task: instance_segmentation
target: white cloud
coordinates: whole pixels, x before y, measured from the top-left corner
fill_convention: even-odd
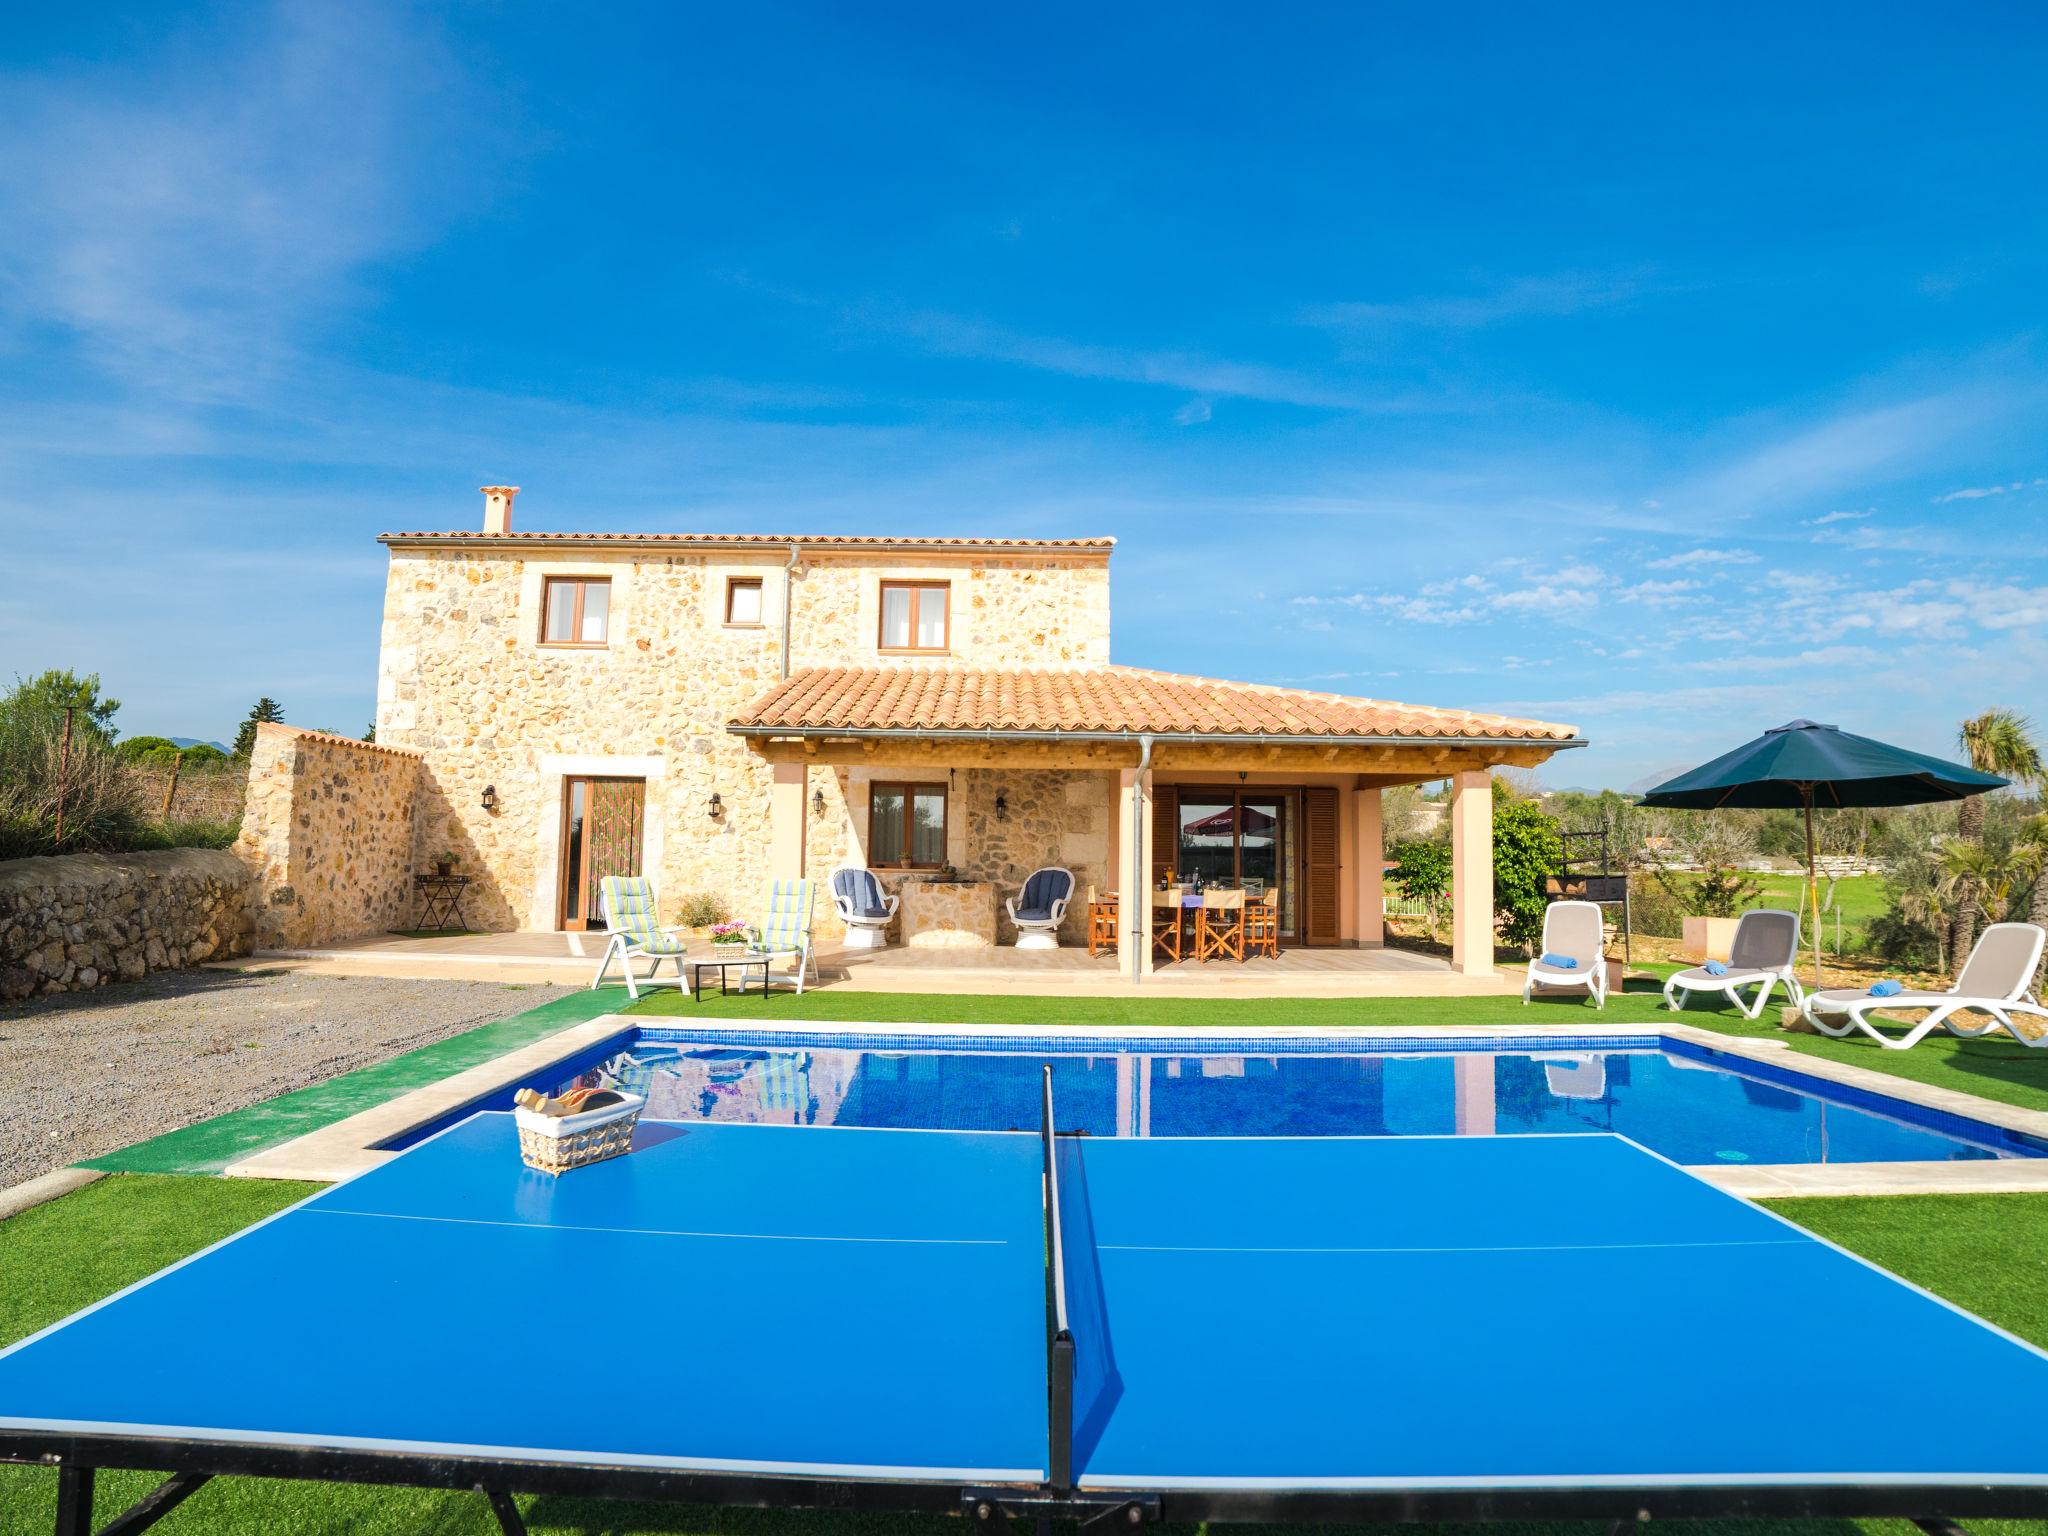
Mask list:
[[[433,163],[416,149],[469,137],[470,95],[435,42],[401,11],[305,5],[282,6],[264,19],[241,50],[216,48],[203,67],[129,76],[66,72],[0,81],[9,109],[9,149],[0,162],[0,276],[22,296],[22,312],[77,337],[98,366],[153,396],[204,402],[263,398],[336,303],[349,301],[357,270],[421,238],[444,208],[477,205],[475,190],[459,205],[434,186]]]
[[[1874,509],[1859,511],[1833,510],[1817,517],[1805,520],[1807,526],[1821,527],[1845,521],[1867,519],[1873,515]]]
[[[1994,497],[2048,485],[2048,477],[2037,477],[2030,481],[2018,480],[2009,483],[1975,487],[1965,487],[1931,498],[1933,504],[1941,504],[1964,500],[1973,500]]]
[[[1646,292],[1645,276],[1641,272],[1564,274],[1519,278],[1461,295],[1434,296],[1392,301],[1343,302],[1310,308],[1302,316],[1308,323],[1346,329],[1383,329],[1399,327],[1472,330],[1521,319],[1564,317],[1629,303]]]
[[[1173,418],[1177,424],[1185,426],[1209,423],[1213,418],[1213,408],[1211,403],[1204,399],[1196,399],[1188,402],[1176,411]]]
[[[1701,547],[1646,562],[1642,568],[1649,570],[1669,570],[1699,566],[1745,564],[1756,563],[1761,557],[1753,551],[1743,548],[1716,549],[1707,547]]]

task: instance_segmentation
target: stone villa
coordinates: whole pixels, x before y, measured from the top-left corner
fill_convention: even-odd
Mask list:
[[[391,559],[381,641],[376,748],[269,726],[255,758],[245,855],[271,866],[270,944],[303,944],[402,926],[411,873],[450,856],[472,880],[464,905],[472,928],[547,930],[600,926],[593,895],[602,874],[647,872],[669,917],[686,893],[714,892],[747,917],[770,877],[806,873],[819,881],[818,940],[828,950],[842,934],[824,885],[836,867],[864,862],[903,897],[897,940],[1010,943],[1000,901],[1044,863],[1072,868],[1078,887],[1060,941],[1082,943],[1087,893],[1139,889],[1194,872],[1278,891],[1285,946],[1375,946],[1381,941],[1381,791],[1392,784],[1453,780],[1455,966],[1491,968],[1490,768],[1534,764],[1581,741],[1569,725],[1141,670],[1111,663],[1111,539],[928,538],[524,532],[513,529],[514,487],[489,487],[480,531],[384,534]],[[1152,945],[1126,941],[1129,966],[1148,970]]]

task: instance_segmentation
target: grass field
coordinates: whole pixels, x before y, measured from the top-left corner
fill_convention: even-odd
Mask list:
[[[1850,952],[1860,947],[1864,930],[1871,920],[1884,914],[1890,903],[1890,887],[1881,876],[1867,875],[1841,879],[1833,886],[1832,901],[1839,910],[1842,948]],[[1763,892],[1752,905],[1781,908],[1798,912],[1806,922],[1806,888],[1804,875],[1785,873],[1752,875],[1763,887]],[[1832,950],[1835,944],[1836,911],[1824,906],[1821,913],[1823,945]],[[1696,882],[1696,876],[1675,873],[1671,879],[1682,888]],[[1826,882],[1821,883],[1821,898],[1824,903],[1831,899]]]
[[[304,1196],[310,1186],[183,1176],[120,1175],[0,1224],[0,1339],[10,1342]],[[2006,1195],[1776,1202],[1779,1212],[2035,1341],[2048,1344],[2048,1196]],[[280,1530],[315,1536],[487,1536],[496,1530],[480,1495],[235,1478],[211,1482],[159,1525],[168,1536],[267,1536]],[[521,1498],[529,1527],[545,1536],[691,1533],[695,1536],[958,1536],[959,1521],[633,1505],[558,1498]],[[0,1536],[41,1536],[53,1527],[55,1473],[40,1468],[0,1467]],[[1699,1536],[1917,1536],[1905,1522],[1697,1522],[1681,1528]],[[1605,1526],[1571,1522],[1506,1526],[1385,1528],[1501,1536],[1604,1536]],[[155,1484],[152,1474],[122,1472],[99,1478],[97,1520],[103,1524]],[[1787,1435],[1841,1434],[1844,1405],[1815,1403],[1818,1414],[1788,1402],[1782,1428]],[[2048,1523],[1971,1521],[1977,1536],[2044,1536]],[[507,1370],[531,1356],[532,1340],[507,1344]],[[1827,1305],[1826,1297],[1769,1297],[1761,1305]],[[1902,1403],[1914,1400],[1914,1390],[1902,1384]]]

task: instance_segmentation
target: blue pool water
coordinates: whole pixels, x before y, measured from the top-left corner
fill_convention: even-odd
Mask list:
[[[1100,1136],[1420,1135],[1618,1132],[1682,1164],[1924,1161],[2048,1156],[2048,1145],[1988,1125],[1659,1037],[1571,1042],[1532,1052],[1523,1041],[1473,1050],[1451,1041],[1400,1041],[1377,1053],[1360,1053],[1354,1041],[1307,1049],[1290,1042],[1049,1042],[1030,1049],[1015,1041],[882,1044],[840,1036],[715,1038],[671,1029],[623,1034],[538,1076],[531,1085],[554,1093],[580,1083],[611,1082],[648,1096],[647,1118],[944,1129],[1037,1129],[1041,1064],[1053,1062],[1061,1127]],[[510,1089],[387,1144],[402,1148],[477,1109],[508,1107]]]

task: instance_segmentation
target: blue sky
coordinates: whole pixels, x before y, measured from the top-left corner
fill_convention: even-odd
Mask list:
[[[256,694],[276,695],[296,722],[359,731],[371,714],[385,529],[478,526],[481,483],[518,483],[523,528],[1114,535],[1117,661],[1569,720],[1596,743],[1557,762],[1555,782],[1629,785],[1804,713],[1924,749],[1946,749],[1959,716],[1998,702],[2048,719],[2048,204],[2043,204],[2048,18],[2037,7],[982,7],[87,6],[16,0],[0,42],[0,521],[13,580],[0,610],[0,675],[62,665],[104,674],[126,730],[225,737]]]

